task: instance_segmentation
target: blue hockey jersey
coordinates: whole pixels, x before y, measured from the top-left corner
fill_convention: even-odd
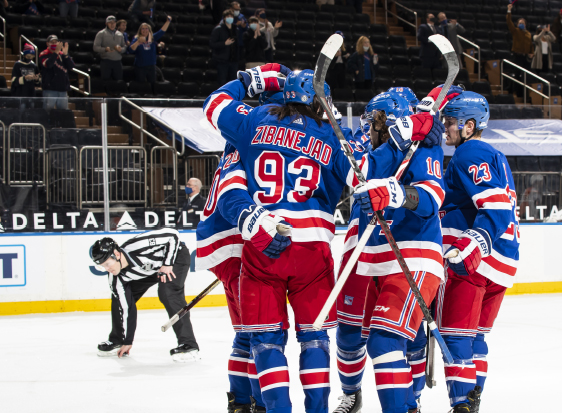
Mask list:
[[[464,143],[457,148],[448,166],[445,174],[446,194],[442,209],[443,245],[444,251],[448,249],[457,237],[465,230],[471,228],[481,228],[488,232],[492,241],[492,248],[490,256],[483,258],[477,272],[498,284],[507,287],[512,287],[519,256],[519,219],[516,211],[517,199],[513,178],[509,165],[504,155],[486,142],[474,139]]]
[[[211,124],[219,131],[226,140],[237,148],[243,168],[247,173],[247,186],[249,195],[256,204],[264,206],[273,213],[284,218],[293,228],[290,236],[294,242],[322,241],[330,242],[334,235],[335,227],[333,215],[343,188],[346,184],[354,186],[357,182],[349,163],[331,126],[326,123],[319,125],[311,119],[300,117],[280,120],[269,114],[270,105],[253,108],[241,102],[246,92],[241,82],[236,80],[226,84],[208,97],[204,104],[204,113]],[[232,223],[237,222],[239,208],[231,207],[224,210],[225,217]],[[352,139],[349,128],[346,139]]]
[[[197,243],[197,252],[195,266],[197,271],[211,268],[232,257],[241,257],[243,244],[244,242],[237,226],[226,220],[221,214],[217,206],[219,199],[229,196],[228,192],[237,189],[247,191],[246,174],[241,164],[239,154],[233,146],[227,143],[223,155],[215,172],[206,204],[196,231]]]
[[[405,208],[385,209],[384,216],[401,251],[408,266],[411,271],[427,271],[443,279],[442,236],[439,217],[439,211],[445,196],[442,172],[443,152],[439,145],[430,148],[420,145],[400,181],[401,184],[415,187],[420,197],[417,209],[413,211]],[[381,276],[402,272],[381,228],[378,224],[359,258],[357,270],[358,275]],[[375,150],[370,152],[362,169],[367,170],[366,179],[386,178],[394,175],[405,155],[389,143],[385,143]],[[373,215],[359,214],[359,236],[363,233]]]

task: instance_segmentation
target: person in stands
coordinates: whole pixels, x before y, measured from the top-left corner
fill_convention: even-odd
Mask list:
[[[352,54],[347,63],[347,70],[354,77],[355,89],[372,89],[373,84],[376,74],[376,70],[378,66],[378,56],[374,53],[369,40],[366,36],[361,36],[356,43],[356,51]]]

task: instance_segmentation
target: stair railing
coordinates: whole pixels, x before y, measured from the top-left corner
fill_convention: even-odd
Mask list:
[[[391,11],[388,10],[388,0],[385,0],[385,22],[388,26],[388,14],[390,14],[399,20],[405,23],[410,26],[414,27],[416,35],[416,46],[418,46],[418,39],[417,35],[418,27],[418,15],[416,11],[412,10],[397,2],[394,2],[395,5],[408,12],[414,14],[414,23],[409,22]],[[376,8],[376,1],[375,3],[375,10]]]

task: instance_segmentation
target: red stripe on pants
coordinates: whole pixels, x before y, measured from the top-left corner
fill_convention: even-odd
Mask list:
[[[259,378],[260,387],[263,388],[270,385],[278,383],[289,382],[289,375],[288,370],[282,370],[280,371],[276,371],[265,374],[260,377]]]
[[[328,371],[324,372],[304,373],[300,372],[300,378],[302,385],[312,385],[317,384],[328,383],[329,385],[329,372]]]

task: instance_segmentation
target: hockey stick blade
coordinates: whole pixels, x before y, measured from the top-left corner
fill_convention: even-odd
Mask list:
[[[322,88],[327,71],[335,55],[342,45],[343,43],[343,37],[338,34],[331,35],[322,48],[315,67],[314,76],[315,83],[321,79],[322,79]],[[316,93],[318,93],[315,88]]]
[[[448,74],[445,82],[431,110],[432,115],[438,112],[440,107],[455,79],[459,71],[459,62],[455,51],[448,39],[439,34],[429,36],[428,40],[435,44],[442,54],[447,64]]]
[[[218,285],[220,284],[220,280],[217,279],[208,286],[198,295],[189,303],[181,309],[173,316],[161,327],[161,331],[165,332],[171,327],[180,319],[186,314],[197,304]]]

